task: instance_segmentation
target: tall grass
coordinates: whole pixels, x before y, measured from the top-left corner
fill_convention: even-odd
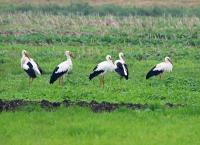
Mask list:
[[[145,16],[141,17],[136,16],[122,17],[114,16],[110,15],[101,17],[102,16],[86,16],[74,15],[72,14],[67,16],[61,15],[57,15],[29,12],[23,13],[20,12],[16,13],[5,13],[0,15],[0,32],[1,30],[0,42],[9,43],[13,42],[22,43],[61,43],[59,42],[74,44],[116,44],[123,43],[138,44],[153,45],[162,44],[173,45],[174,43],[178,43],[182,45],[196,46],[200,46],[200,37],[198,32],[200,31],[200,18],[196,17],[174,17],[170,16],[154,17],[149,17]]]
[[[72,14],[87,15],[95,15],[104,16],[108,15],[121,16],[160,16],[167,15],[179,17],[188,16],[193,16],[200,17],[200,9],[198,6],[194,8],[171,7],[136,7],[124,6],[122,7],[118,5],[113,5],[113,4],[97,6],[92,6],[87,3],[83,3],[75,4],[72,3],[71,5],[63,6],[58,5],[54,4],[46,5],[36,5],[38,6],[32,5],[17,5],[19,6],[13,5],[4,5],[0,7],[0,11],[1,13],[6,12],[14,13],[19,12],[26,12],[43,13],[57,15],[61,15],[59,14],[66,15]]]

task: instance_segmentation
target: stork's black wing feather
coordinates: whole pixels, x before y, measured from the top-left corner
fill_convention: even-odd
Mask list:
[[[33,68],[33,66],[29,61],[27,64],[29,68],[26,70],[24,68],[24,71],[30,76],[28,77],[35,78],[36,78],[36,76],[35,72]]]
[[[120,76],[124,76],[124,73],[122,63],[119,62],[115,65],[117,65],[117,68],[115,70]]]
[[[127,76],[125,78],[128,80],[129,73],[127,64],[124,64],[127,74]]]
[[[94,67],[93,71],[95,71],[97,69],[98,65]]]
[[[36,63],[41,74],[45,73],[44,72],[41,68],[37,62]]]
[[[95,77],[99,75],[104,72],[104,70],[100,70],[98,71],[93,71],[89,76],[90,81],[91,80]]]
[[[54,70],[51,76],[50,81],[49,83],[52,84],[60,77],[65,74],[68,70],[62,72],[56,73],[59,68],[58,65]]]
[[[96,70],[98,66],[99,65],[95,66],[95,69],[94,67],[93,71],[89,76],[89,80],[91,80],[95,77],[99,75],[105,71],[103,70],[97,70],[99,71]]]
[[[155,66],[147,73],[146,78],[146,79],[150,79],[149,78],[160,74],[163,73],[163,70],[153,70],[157,67]]]
[[[119,62],[115,65],[117,65],[117,68],[114,70],[121,76],[126,78],[124,79],[128,79],[128,69],[126,64],[126,67],[125,65]],[[126,71],[127,73],[127,75],[123,72]],[[125,69],[127,70],[124,70],[124,68],[125,67]],[[124,65],[124,67],[123,66]]]

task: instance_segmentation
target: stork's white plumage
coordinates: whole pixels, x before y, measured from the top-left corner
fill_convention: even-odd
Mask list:
[[[170,58],[169,57],[165,57],[165,61],[160,63],[155,66],[147,73],[146,78],[147,79],[151,78],[149,77],[160,75],[161,78],[161,74],[165,72],[171,72],[173,68],[172,62]]]
[[[119,54],[119,60],[116,60],[115,63],[116,67],[115,71],[122,77],[125,77],[126,80],[128,80],[128,68],[125,62],[124,57],[124,55],[121,51]]]
[[[30,57],[27,52],[26,50],[22,50],[21,66],[22,70],[23,68],[24,70],[29,76],[29,86],[30,84],[37,75],[41,75],[42,74],[42,70],[36,62],[31,58]]]
[[[100,85],[104,85],[104,76],[107,72],[111,72],[115,70],[116,66],[114,64],[112,59],[110,55],[107,55],[106,57],[106,61],[104,61],[100,63],[94,68],[92,73],[89,75],[89,79],[91,80],[95,77],[98,76],[100,76]]]
[[[63,83],[63,77],[64,75],[69,73],[72,69],[72,62],[71,58],[73,57],[72,53],[69,51],[65,51],[65,54],[67,58],[67,60],[63,62],[56,66],[56,67],[53,72],[51,76],[50,81],[49,83],[52,84],[59,78],[59,84],[61,80],[63,85],[64,81]]]

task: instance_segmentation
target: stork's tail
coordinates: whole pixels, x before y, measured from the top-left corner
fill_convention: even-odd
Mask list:
[[[162,70],[158,71],[160,70],[154,70],[155,67],[154,67],[147,73],[146,78],[147,79],[148,79],[152,77],[160,74],[164,72]]]
[[[57,80],[57,78],[53,73],[50,79],[49,83],[52,84]]]
[[[38,67],[39,70],[41,75],[45,73],[44,72],[41,68],[42,67]]]
[[[128,79],[128,75],[126,75],[124,76],[127,81]]]
[[[93,71],[89,76],[89,80],[91,80],[95,77],[99,75],[105,71],[101,70],[99,71]]]

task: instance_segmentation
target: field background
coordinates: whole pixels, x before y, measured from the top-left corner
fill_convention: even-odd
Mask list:
[[[3,4],[7,5],[8,4],[12,4],[19,5],[24,4],[43,5],[55,4],[60,5],[69,5],[72,3],[87,3],[94,6],[95,5],[100,5],[111,4],[123,6],[132,6],[143,7],[158,6],[177,7],[198,7],[200,4],[199,0],[175,0],[177,1],[171,0],[166,1],[164,0],[33,0],[29,1],[25,0],[0,0],[0,3]]]
[[[88,101],[94,100],[100,102],[147,104],[151,107],[140,110],[129,110],[125,108],[118,109],[113,112],[94,113],[90,109],[73,106],[67,108],[63,106],[50,111],[43,109],[38,105],[30,105],[21,107],[13,111],[1,111],[0,116],[0,145],[23,144],[91,144],[142,144],[146,145],[165,144],[185,145],[192,144],[200,144],[199,136],[200,102],[200,13],[200,2],[196,0],[186,0],[170,1],[158,0],[154,1],[146,0],[125,0],[109,1],[99,0],[91,1],[87,0],[77,1],[61,0],[43,1],[7,0],[0,0],[0,99],[5,100],[21,99],[35,101],[47,100],[52,101],[63,101],[64,99]],[[118,74],[110,73],[105,78],[105,88],[99,88],[98,79],[88,81],[88,75],[96,64],[104,59],[108,53],[116,60],[120,51],[125,53],[126,59],[130,72],[130,80],[120,80]],[[53,86],[48,83],[51,73],[55,66],[66,59],[64,55],[65,50],[71,50],[76,57],[73,61],[73,71],[65,79],[65,86],[59,86],[57,81]],[[21,51],[25,48],[45,71],[44,75],[36,79],[30,88],[28,84],[28,77],[20,67]],[[163,60],[165,56],[169,56],[173,59],[174,68],[172,73],[164,74],[162,80],[155,78],[145,81],[145,75],[152,66]],[[182,105],[179,107],[167,107],[166,104]]]

